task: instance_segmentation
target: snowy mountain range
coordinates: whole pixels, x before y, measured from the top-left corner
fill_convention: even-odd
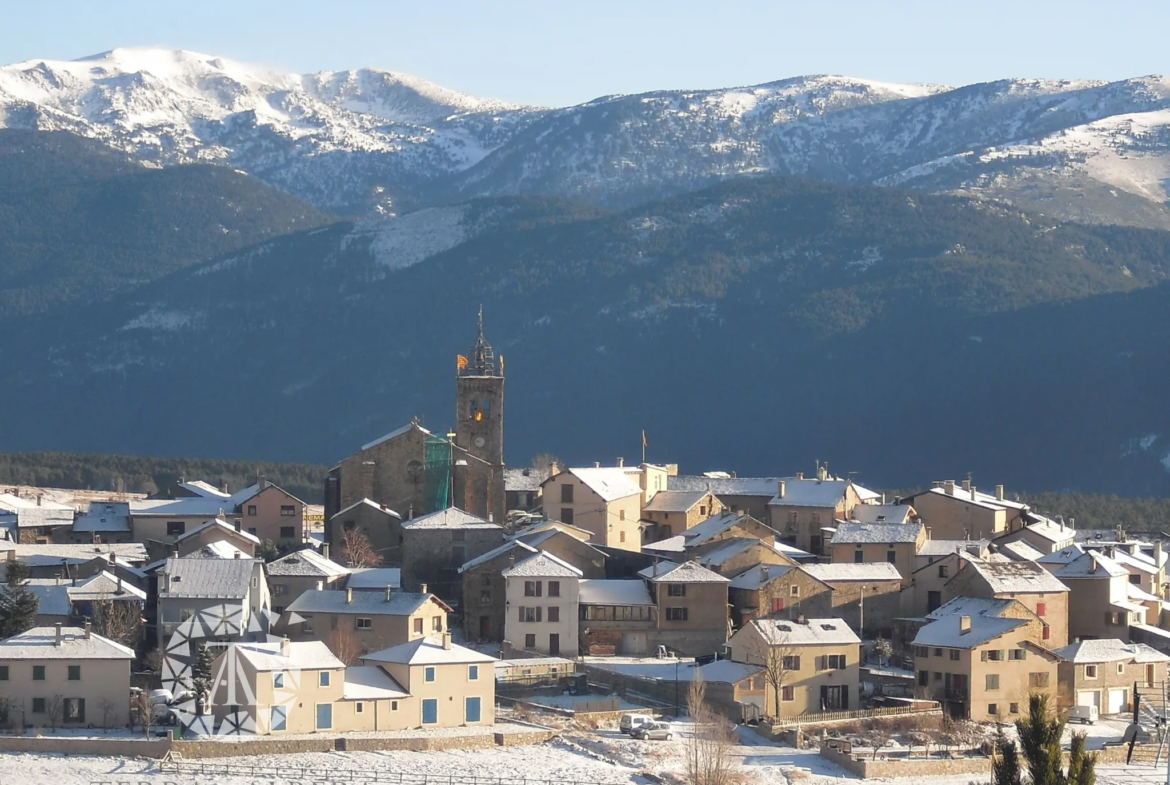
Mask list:
[[[1170,177],[1170,79],[1152,76],[1113,82],[1014,79],[962,87],[890,84],[835,76],[806,76],[749,87],[605,97],[566,108],[527,107],[467,95],[406,75],[371,69],[298,75],[187,51],[118,49],[77,61],[29,61],[0,67],[0,127],[69,131],[104,141],[154,166],[200,161],[232,166],[331,211],[356,216],[407,211],[482,196],[547,193],[619,208],[704,186],[729,177],[760,174],[797,174],[841,183],[890,185],[1003,199],[1063,219],[1170,227],[1167,187]]]

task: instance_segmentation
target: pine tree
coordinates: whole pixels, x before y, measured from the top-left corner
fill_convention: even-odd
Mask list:
[[[204,712],[206,701],[210,694],[212,682],[212,669],[214,661],[214,655],[208,647],[201,646],[196,662],[192,665],[192,687],[195,694],[196,704],[196,716],[202,716]]]
[[[1069,785],[1062,771],[1062,753],[1061,740],[1065,725],[1063,721],[1049,718],[1049,699],[1047,695],[1033,695],[1029,699],[1029,711],[1026,717],[1016,722],[1020,747],[1028,763],[1031,785]]]
[[[998,727],[994,744],[995,752],[993,759],[993,785],[1021,785],[1021,775],[1018,750],[1015,742],[1008,739],[1004,733],[1002,727]]]
[[[36,626],[36,618],[39,608],[39,598],[26,587],[30,571],[27,566],[15,561],[9,561],[6,570],[6,585],[0,593],[0,640],[28,631]]]
[[[1095,767],[1097,755],[1093,753],[1086,753],[1086,734],[1082,732],[1072,733],[1070,755],[1070,761],[1067,778],[1068,785],[1095,785]]]

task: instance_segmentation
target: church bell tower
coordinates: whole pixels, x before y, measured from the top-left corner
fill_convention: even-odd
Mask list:
[[[468,356],[460,355],[457,360],[456,432],[454,456],[457,476],[462,477],[458,506],[475,515],[492,520],[501,525],[505,524],[506,504],[504,481],[504,358],[496,356],[491,346],[485,339],[483,329],[483,310],[479,311],[478,337]],[[459,466],[464,460],[467,466]]]

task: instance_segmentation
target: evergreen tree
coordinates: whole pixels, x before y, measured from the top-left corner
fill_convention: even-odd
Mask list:
[[[6,585],[0,593],[0,640],[28,631],[36,626],[36,618],[39,607],[39,598],[26,587],[30,572],[27,566],[15,561],[9,561],[6,570]]]
[[[1001,725],[997,730],[996,738],[994,743],[993,770],[993,785],[1021,785],[1021,775],[1018,751],[1016,744],[1005,736]]]
[[[192,665],[192,687],[195,694],[197,716],[203,716],[207,700],[210,695],[212,682],[212,669],[214,661],[214,656],[209,648],[201,646],[196,662]]]
[[[1067,778],[1068,785],[1095,785],[1095,767],[1097,755],[1093,753],[1086,753],[1086,734],[1082,732],[1072,733],[1070,756],[1070,761]]]
[[[1050,718],[1048,695],[1032,694],[1029,699],[1029,714],[1016,722],[1020,746],[1027,761],[1032,785],[1066,785],[1067,781],[1062,771],[1063,757],[1061,743],[1065,722]]]

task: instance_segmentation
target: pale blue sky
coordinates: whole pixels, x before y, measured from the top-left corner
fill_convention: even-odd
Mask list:
[[[1170,71],[1165,31],[1170,30],[1170,2],[1163,0],[1066,1],[1062,2],[823,0],[800,2],[749,0],[648,2],[605,0],[436,0],[413,2],[350,0],[197,0],[179,3],[172,0],[61,0],[51,3],[0,1],[0,64],[29,59],[71,59],[122,46],[161,46],[189,49],[301,72],[371,66],[413,74],[465,92],[533,104],[566,105],[606,94],[753,84],[801,74],[832,73],[889,81],[920,81],[955,85],[1013,76],[1115,79]]]

